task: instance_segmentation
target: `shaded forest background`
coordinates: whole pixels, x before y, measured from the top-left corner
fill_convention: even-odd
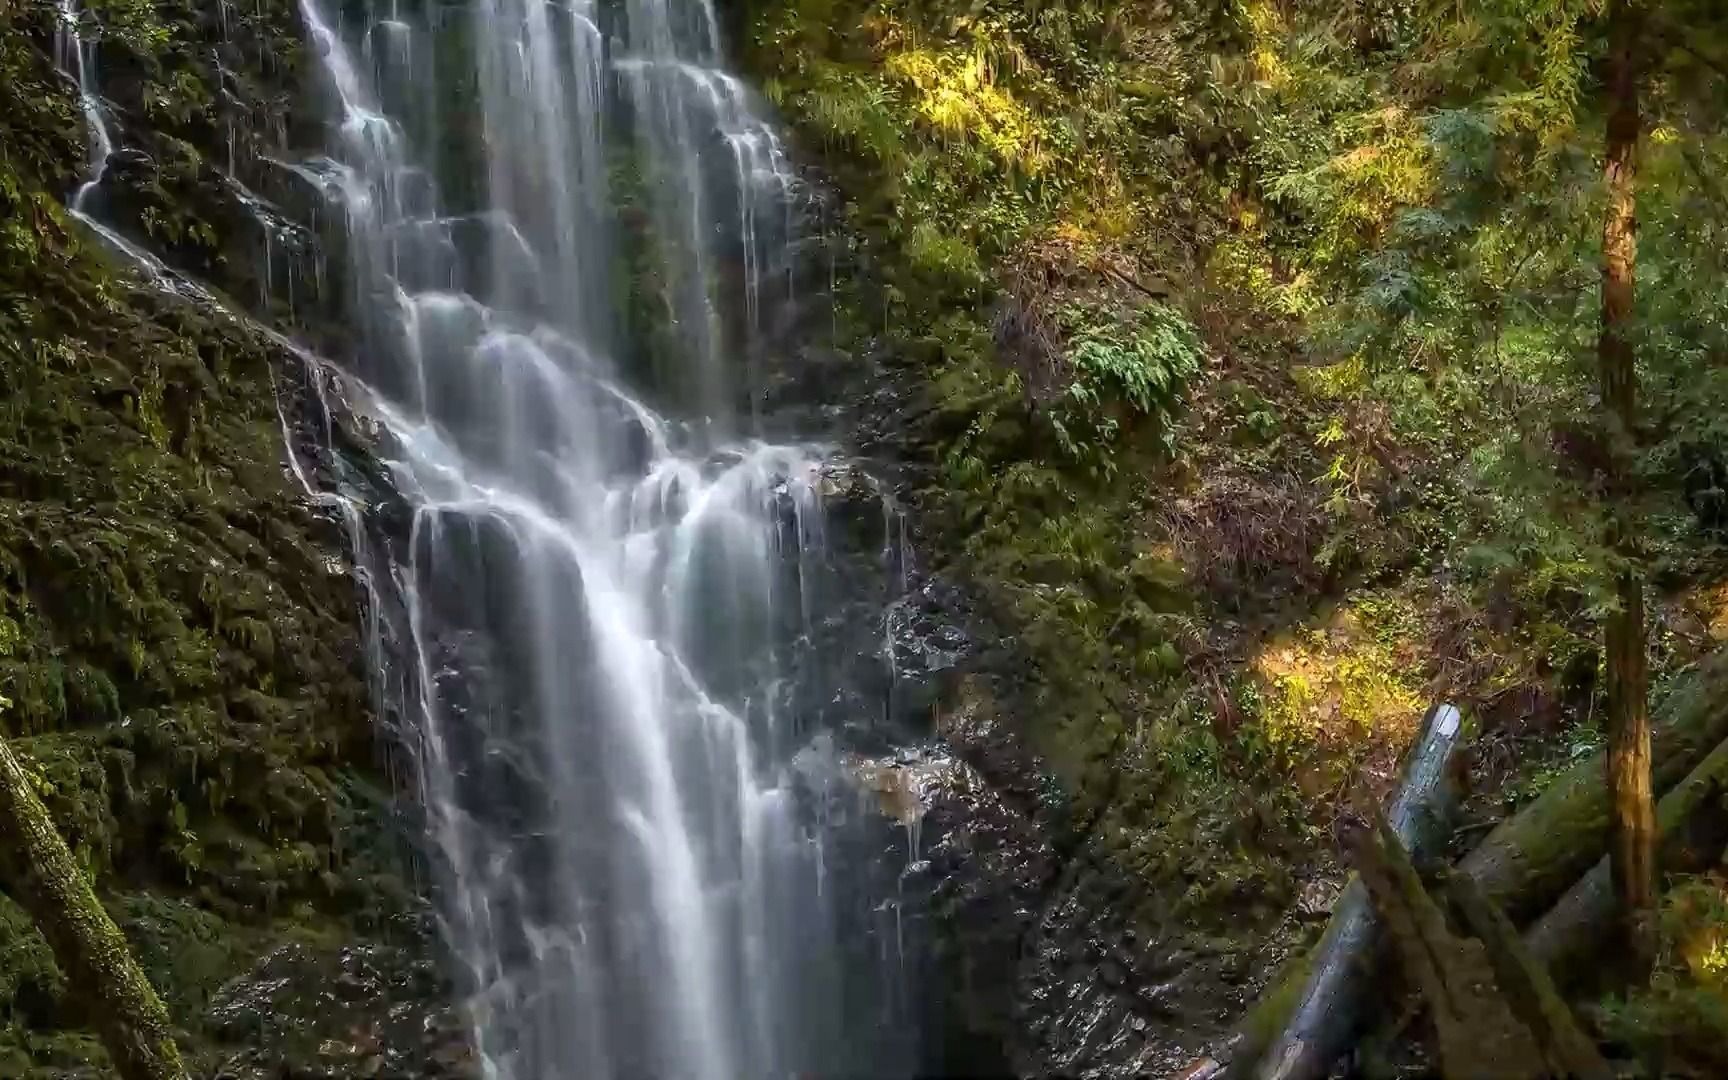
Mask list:
[[[1637,411],[1630,430],[1605,421],[1599,384],[1611,5],[1594,0],[1145,3],[793,0],[745,5],[752,67],[839,189],[857,263],[844,311],[852,345],[910,373],[917,387],[882,443],[915,462],[953,570],[977,584],[1037,666],[1019,721],[1067,784],[1076,826],[1145,885],[1131,899],[1148,928],[1200,927],[1193,937],[1312,936],[1288,917],[1333,869],[1332,827],[1383,795],[1428,701],[1456,700],[1480,720],[1467,837],[1527,802],[1606,743],[1603,627],[1641,596],[1652,705],[1728,637],[1728,414],[1722,106],[1728,99],[1728,24],[1709,3],[1633,4],[1643,120],[1637,143],[1637,294],[1624,330],[1636,363]],[[1676,1067],[1719,1069],[1728,1008],[1721,868],[1668,883],[1655,980],[1599,1011],[1604,1030]]]
[[[1606,742],[1603,631],[1637,581],[1653,709],[1728,640],[1728,171],[1728,19],[1708,0],[1641,4],[1637,288],[1628,326],[1640,397],[1631,430],[1605,430],[1599,382],[1610,6],[1603,0],[1146,0],[741,0],[728,6],[739,52],[835,194],[839,345],[889,372],[891,389],[868,449],[907,467],[939,569],[967,582],[1026,661],[1009,714],[1058,778],[1068,823],[1135,884],[1119,901],[1151,938],[1179,938],[1228,980],[1258,982],[1264,960],[1312,939],[1340,873],[1333,830],[1383,795],[1429,701],[1457,700],[1479,721],[1466,839],[1529,802]],[[60,205],[85,157],[76,92],[53,68],[55,5],[0,0],[0,67],[13,101],[0,126],[0,550],[0,682],[5,732],[201,1061],[234,1060],[291,1007],[270,987],[385,982],[436,997],[436,977],[371,940],[418,936],[383,826],[388,778],[375,753],[350,580],[326,559],[338,540],[282,474],[276,393],[291,358],[125,280]],[[113,78],[105,90],[137,153],[117,164],[125,211],[152,243],[236,296],[260,292],[254,238],[219,209],[221,163],[250,177],[302,121],[304,64],[294,4],[266,0],[219,26],[214,4],[104,0],[86,5]],[[1654,976],[1592,998],[1597,1032],[1657,1066],[1715,1076],[1728,1069],[1728,868],[1666,880]],[[55,1076],[102,1061],[89,1016],[18,906],[0,900],[0,1073]],[[371,1065],[376,1047],[351,1045],[349,1005],[320,999],[333,1033],[288,1032],[337,1076]]]

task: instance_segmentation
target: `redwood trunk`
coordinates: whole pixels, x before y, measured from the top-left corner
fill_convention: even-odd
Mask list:
[[[1613,806],[1610,852],[1616,891],[1621,901],[1630,958],[1643,969],[1654,959],[1653,922],[1656,895],[1655,816],[1652,788],[1642,581],[1636,565],[1636,529],[1630,521],[1637,409],[1635,354],[1629,334],[1635,295],[1636,245],[1636,157],[1641,128],[1637,50],[1643,12],[1636,0],[1614,0],[1610,14],[1610,48],[1607,64],[1608,115],[1605,174],[1607,205],[1603,237],[1602,321],[1599,350],[1602,409],[1611,466],[1608,481],[1610,539],[1621,565],[1616,572],[1617,610],[1608,618],[1605,630],[1605,661],[1607,678],[1608,784]]]

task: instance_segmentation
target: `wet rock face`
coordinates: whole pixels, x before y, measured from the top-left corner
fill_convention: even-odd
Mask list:
[[[358,1080],[362,1078],[423,1078],[427,1080],[469,1080],[482,1075],[460,1016],[448,1003],[448,990],[435,965],[428,961],[428,928],[409,924],[399,942],[332,946],[306,942],[285,943],[263,956],[251,972],[229,984],[214,1000],[203,1021],[218,1043],[214,1080]]]
[[[915,821],[924,847],[906,873],[902,888],[929,950],[932,1059],[945,1076],[1000,1075],[1118,1078],[1164,1075],[1184,1063],[1216,1018],[1194,1015],[1194,1006],[1209,999],[1198,984],[1217,981],[1216,964],[1163,941],[1145,938],[1127,916],[1132,884],[1068,827],[1061,791],[1037,758],[1026,749],[974,676],[965,677],[937,715],[935,750],[866,771],[882,795],[883,813]]]
[[[213,285],[248,307],[264,311],[282,302],[295,307],[325,287],[314,203],[280,162],[299,158],[290,146],[310,147],[317,131],[317,106],[306,100],[302,43],[294,0],[264,0],[242,4],[227,0],[157,0],[144,23],[89,3],[82,23],[96,38],[91,60],[115,150],[85,206],[94,216],[179,269]]]
[[[1147,887],[1119,869],[1086,825],[1072,820],[1067,792],[1023,739],[1015,712],[1025,678],[1012,643],[977,612],[964,590],[922,570],[910,539],[913,522],[899,517],[895,526],[900,592],[874,624],[883,638],[875,648],[889,658],[881,694],[885,740],[854,739],[848,766],[883,823],[879,863],[900,877],[901,934],[916,949],[927,1066],[933,1075],[1121,1078],[1165,1075],[1178,1069],[1244,1005],[1253,981],[1242,956],[1196,949],[1179,927],[1153,934],[1133,919]],[[871,517],[882,499],[873,493],[835,502],[831,519],[866,536],[881,530]]]

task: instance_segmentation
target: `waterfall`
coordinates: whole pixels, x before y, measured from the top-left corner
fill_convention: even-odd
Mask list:
[[[413,506],[410,532],[389,571],[407,614],[411,744],[438,872],[440,906],[487,1075],[505,1080],[658,1076],[714,1080],[909,1071],[904,994],[893,985],[904,958],[886,955],[899,914],[876,941],[852,941],[881,905],[835,888],[833,873],[852,802],[824,716],[794,689],[808,680],[813,621],[822,614],[824,446],[764,440],[756,417],[768,311],[794,298],[788,251],[800,192],[778,139],[745,86],[721,68],[720,27],[709,0],[479,0],[463,5],[300,1],[334,112],[328,156],[295,165],[342,213],[351,353],[342,358],[384,433],[396,486]],[[653,356],[622,325],[619,278],[634,262],[655,280],[663,340]],[[642,204],[627,224],[617,209],[626,196]]]
[[[333,313],[347,344],[333,361],[267,327],[103,219],[109,159],[121,145],[100,92],[97,50],[78,0],[57,0],[57,61],[77,85],[89,156],[68,210],[160,289],[251,328],[304,364],[325,437],[332,431],[324,381],[336,369],[355,413],[376,429],[395,487],[412,509],[404,534],[378,545],[355,497],[319,490],[278,406],[294,478],[342,521],[371,601],[368,643],[416,770],[440,914],[485,1076],[499,1080],[889,1076],[914,1072],[918,1050],[895,885],[874,876],[882,829],[844,768],[840,727],[872,728],[880,710],[830,683],[851,657],[818,655],[837,618],[861,620],[856,655],[874,655],[868,615],[836,616],[824,495],[836,474],[830,447],[765,439],[759,410],[776,313],[795,309],[794,235],[801,193],[779,139],[746,86],[722,68],[720,26],[709,0],[472,0],[471,4],[300,0],[300,11],[332,109],[328,147],[316,157],[263,160],[321,193],[340,220],[330,241],[347,265]],[[223,183],[263,227],[267,281],[275,234],[295,226],[238,180],[232,149]],[[651,349],[621,312],[630,272],[652,280],[659,339]]]
[[[78,0],[58,0],[58,24],[56,34],[57,63],[76,78],[80,107],[85,119],[88,143],[88,156],[85,179],[71,196],[69,206],[76,213],[84,213],[91,194],[98,190],[105,176],[114,145],[93,78],[92,45],[85,41],[79,29],[82,14]]]

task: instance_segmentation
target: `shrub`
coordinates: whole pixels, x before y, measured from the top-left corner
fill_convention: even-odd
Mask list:
[[[1116,471],[1115,445],[1125,427],[1151,432],[1167,452],[1174,449],[1174,422],[1181,411],[1187,384],[1200,370],[1202,348],[1196,330],[1180,312],[1159,303],[1142,308],[1131,320],[1078,307],[1067,308],[1062,319],[1070,344],[1064,357],[1070,381],[1048,416],[1064,454],[1104,479]]]

